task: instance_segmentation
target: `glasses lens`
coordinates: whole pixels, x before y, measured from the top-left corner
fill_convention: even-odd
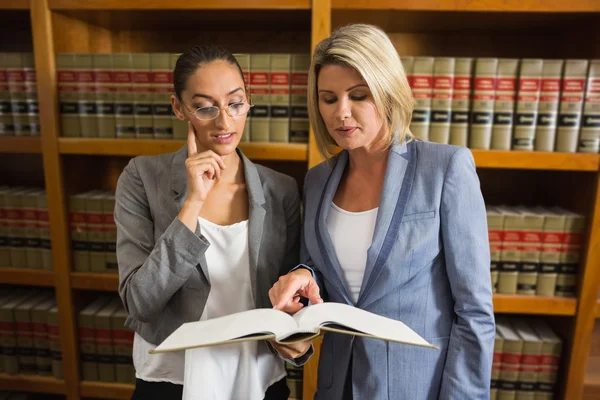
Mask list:
[[[229,111],[232,116],[239,116],[247,114],[250,109],[250,104],[245,102],[238,102],[230,105],[229,106]]]
[[[198,108],[195,113],[198,119],[203,120],[209,120],[213,119],[217,117],[219,113],[219,108],[214,106],[212,107],[206,107]]]

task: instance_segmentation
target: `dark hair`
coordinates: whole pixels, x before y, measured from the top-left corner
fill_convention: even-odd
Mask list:
[[[208,45],[196,45],[188,49],[180,55],[176,63],[173,73],[174,90],[177,97],[181,102],[181,94],[185,88],[186,83],[189,77],[194,74],[197,69],[203,65],[211,62],[220,60],[228,62],[229,64],[238,68],[245,87],[246,87],[243,72],[236,58],[226,49],[219,45],[210,44]]]

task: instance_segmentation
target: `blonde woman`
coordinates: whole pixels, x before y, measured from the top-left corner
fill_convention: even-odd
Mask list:
[[[345,303],[371,312],[402,321],[439,349],[420,348],[366,338],[329,333],[325,334],[320,358],[317,399],[337,400],[342,399],[488,399],[495,330],[489,269],[489,254],[485,208],[472,156],[468,149],[424,142],[412,138],[409,127],[413,107],[411,91],[395,48],[385,33],[370,25],[352,25],[340,29],[316,47],[309,75],[309,115],[322,156],[333,158],[308,171],[304,187],[304,231],[302,237],[301,266],[279,279],[269,292],[274,307],[293,313],[303,307],[296,293],[315,303],[326,301]],[[332,144],[344,150],[334,157],[331,152]]]

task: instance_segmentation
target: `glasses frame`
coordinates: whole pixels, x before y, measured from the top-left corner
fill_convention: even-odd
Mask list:
[[[248,114],[254,105],[251,102],[247,101],[236,102],[232,104],[245,103],[249,105],[248,111],[244,114],[233,116],[230,110],[230,105],[223,107],[214,106],[206,107],[198,107],[196,110],[192,111],[181,101],[181,103],[188,112],[194,115],[197,120],[202,121],[211,121],[218,118],[221,114],[221,111],[224,109],[227,114],[232,118],[237,118]],[[203,108],[217,108],[218,112],[214,118],[208,119],[202,119],[197,116],[197,111]]]

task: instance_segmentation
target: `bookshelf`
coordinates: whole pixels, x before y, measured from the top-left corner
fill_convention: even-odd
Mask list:
[[[39,157],[44,176],[34,173],[34,180],[44,181],[47,192],[53,254],[54,271],[0,269],[0,284],[54,286],[60,311],[59,318],[65,379],[60,382],[52,378],[0,376],[0,390],[18,390],[64,394],[68,400],[87,398],[129,399],[133,390],[133,385],[81,381],[75,307],[79,291],[117,291],[118,275],[72,272],[67,197],[99,181],[97,189],[114,189],[121,168],[132,156],[158,154],[179,149],[183,141],[61,138],[55,63],[55,52],[179,52],[192,44],[218,42],[233,52],[309,52],[336,27],[353,22],[375,23],[387,31],[401,55],[594,58],[600,57],[600,48],[592,43],[600,41],[600,30],[596,22],[600,16],[600,3],[590,0],[559,1],[555,0],[424,0],[420,2],[401,0],[252,0],[236,3],[213,0],[174,3],[166,0],[36,0],[0,0],[0,51],[34,51],[36,62],[42,138],[0,137],[0,158],[10,159],[13,175],[20,173],[13,160],[22,157]],[[588,222],[577,296],[573,299],[494,295],[494,306],[497,313],[542,315],[564,322],[565,346],[564,366],[561,370],[559,399],[579,399],[590,385],[599,387],[597,374],[585,373],[594,324],[600,312],[597,296],[600,280],[600,155],[472,150],[484,188],[494,184],[496,179],[512,187],[506,197],[516,201],[522,194],[523,182],[540,180],[544,188],[555,188],[551,195],[561,205],[586,214]],[[248,157],[266,163],[284,164],[301,174],[321,161],[312,134],[308,145],[261,143],[242,143],[241,148]],[[304,368],[304,399],[311,399],[315,389],[320,339],[315,340],[317,355]],[[501,201],[503,194],[493,193]]]

